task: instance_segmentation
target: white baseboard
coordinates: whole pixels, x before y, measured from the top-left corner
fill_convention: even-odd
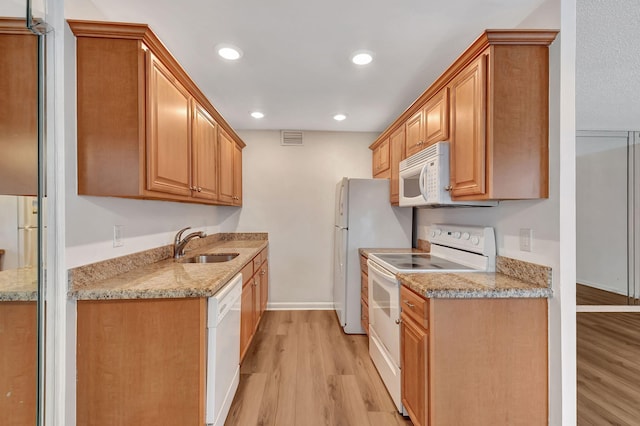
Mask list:
[[[267,305],[267,310],[333,310],[334,306],[333,302],[269,302]]]
[[[577,278],[576,280],[578,284],[580,284],[591,287],[601,290],[625,296],[627,295],[626,291],[615,288],[608,286],[605,284],[592,282],[588,280],[585,280]]]

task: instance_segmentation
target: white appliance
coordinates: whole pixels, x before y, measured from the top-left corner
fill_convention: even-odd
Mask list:
[[[400,291],[400,283],[395,276],[399,273],[468,272],[484,271],[490,272],[495,270],[495,258],[496,254],[494,230],[490,227],[450,225],[437,224],[432,226],[429,238],[431,244],[431,253],[370,253],[368,263],[369,295],[369,353],[399,412],[406,415],[401,399],[400,350],[400,314],[401,310]]]
[[[38,244],[38,202],[37,197],[27,196],[20,196],[18,199],[18,268],[24,268],[37,267],[38,260],[37,256]]]
[[[206,404],[206,424],[220,426],[224,424],[239,383],[240,367],[240,304],[242,289],[242,274],[237,274],[225,287],[208,300],[208,348]]]
[[[337,183],[336,196],[334,236],[334,284],[333,288],[334,306],[338,319],[346,334],[365,334],[361,324],[360,292],[361,280],[358,249],[379,247],[398,248],[410,248],[412,241],[412,209],[405,209],[391,206],[389,201],[390,183],[385,179],[354,179],[344,178]]]
[[[400,162],[399,171],[399,206],[426,207],[445,207],[494,206],[498,203],[494,201],[452,201],[450,196],[449,149],[449,142],[443,141],[434,144]]]

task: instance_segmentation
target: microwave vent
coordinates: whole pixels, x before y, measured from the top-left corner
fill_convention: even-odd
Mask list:
[[[281,145],[286,146],[303,146],[303,132],[295,130],[281,130]]]
[[[402,161],[400,168],[408,168],[413,166],[417,164],[420,164],[428,160],[436,157],[440,155],[444,155],[448,149],[448,141],[443,141],[431,145],[428,147],[409,157]]]

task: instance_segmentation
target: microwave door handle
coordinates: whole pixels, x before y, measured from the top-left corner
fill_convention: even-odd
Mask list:
[[[426,201],[427,197],[425,185],[425,181],[427,169],[427,164],[425,164],[422,168],[420,172],[419,182],[419,186],[420,192]]]

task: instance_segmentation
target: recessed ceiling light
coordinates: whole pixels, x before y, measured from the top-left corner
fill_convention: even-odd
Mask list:
[[[333,117],[334,120],[338,121],[342,121],[346,119],[346,115],[344,114],[335,114]]]
[[[231,45],[218,45],[216,48],[219,55],[223,58],[229,60],[235,60],[239,59],[242,55],[242,51],[236,47]]]
[[[260,119],[264,117],[264,115],[263,113],[258,111],[254,111],[253,113],[252,111],[250,115],[254,118],[259,119]]]
[[[364,50],[360,50],[355,52],[354,52],[351,57],[352,62],[357,65],[366,65],[372,62],[373,58],[373,56],[372,52]]]

